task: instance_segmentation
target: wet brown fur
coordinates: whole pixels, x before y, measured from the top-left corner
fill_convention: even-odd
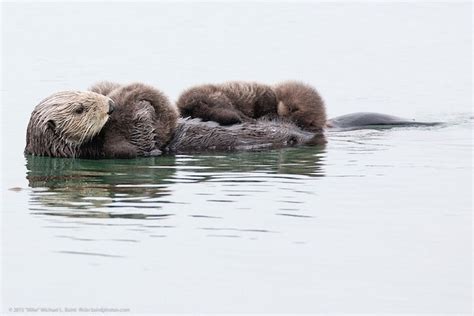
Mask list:
[[[183,92],[176,103],[182,117],[200,118],[205,121],[214,121],[224,125],[230,125],[244,122],[263,117],[277,116],[277,102],[276,95],[272,88],[269,86],[253,82],[240,82],[234,81],[221,84],[209,84],[193,87]]]
[[[164,146],[168,143],[173,135],[178,117],[178,113],[165,95],[153,87],[140,83],[135,83],[121,86],[117,84],[105,82],[101,82],[91,87],[92,90],[108,91],[107,96],[111,98],[116,104],[116,110],[112,114],[109,121],[106,125],[102,134],[105,140],[103,150],[106,156],[125,157],[159,155]],[[106,89],[109,87],[118,87],[114,89]]]
[[[294,81],[287,81],[271,87],[267,85],[251,82],[229,82],[221,84],[210,84],[193,87],[182,93],[178,100],[177,105],[182,117],[200,118],[205,121],[215,121],[225,126],[261,118],[272,118],[279,117],[293,122],[302,129],[309,131],[321,131],[325,126],[327,117],[323,100],[317,91],[309,85]]]
[[[309,85],[301,82],[293,81],[288,81],[275,85],[274,87],[278,100],[278,115],[282,118],[288,119],[304,130],[316,132],[317,131],[322,131],[326,124],[327,119],[324,101],[316,90],[316,89]]]

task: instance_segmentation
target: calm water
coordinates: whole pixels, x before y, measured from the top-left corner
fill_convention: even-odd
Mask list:
[[[91,4],[3,4],[2,111],[2,312],[15,308],[121,308],[138,313],[218,312],[395,313],[469,313],[471,309],[472,275],[472,198],[471,29],[470,4],[292,4],[193,4],[149,3]],[[185,155],[129,160],[78,160],[23,156],[24,138],[30,111],[42,98],[57,90],[83,89],[96,80],[143,81],[156,85],[175,99],[183,88],[196,83],[234,79],[252,79],[272,83],[289,77],[305,80],[318,87],[326,100],[330,115],[367,110],[447,123],[437,127],[328,132],[328,143],[324,148],[306,147],[263,152],[210,155]]]

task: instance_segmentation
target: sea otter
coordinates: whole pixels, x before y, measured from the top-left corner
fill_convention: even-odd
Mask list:
[[[102,82],[91,87],[89,91],[69,91],[56,93],[40,102],[33,111],[27,129],[25,154],[56,157],[101,158],[132,158],[142,156],[156,156],[164,153],[192,153],[196,152],[260,150],[300,145],[320,145],[326,143],[323,127],[340,130],[373,127],[435,125],[440,123],[417,122],[384,114],[372,113],[355,113],[326,120],[323,101],[314,89],[301,83],[287,82],[276,86],[269,90],[264,86],[252,85],[249,89],[249,100],[243,96],[230,96],[252,106],[247,107],[243,122],[237,124],[223,125],[212,121],[212,117],[198,118],[179,118],[177,110],[163,93],[153,87],[138,83],[123,85],[107,82]],[[235,91],[245,91],[244,84],[227,84],[228,89]],[[308,120],[301,120],[299,112],[306,113]],[[273,111],[267,104],[275,105],[275,100],[279,100]],[[262,113],[258,112],[261,103],[266,110]],[[202,100],[203,94],[197,94],[196,100]],[[257,99],[256,104],[247,101]],[[215,94],[220,98],[219,90]],[[208,91],[215,91],[213,87]]]
[[[318,92],[312,86],[296,81],[287,81],[273,86],[252,82],[231,82],[220,84],[209,84],[192,87],[181,94],[176,104],[182,117],[200,118],[205,121],[215,121],[222,125],[228,125],[240,123],[254,119],[267,118],[273,119],[278,117],[292,122],[304,130],[314,132],[322,131],[326,123],[326,114],[324,102]]]
[[[25,153],[29,154],[55,157],[102,158],[131,158],[141,156],[156,156],[163,152],[174,153],[250,150],[258,150],[305,144],[313,145],[326,143],[323,132],[310,132],[301,130],[290,121],[261,119],[257,122],[248,122],[231,126],[224,126],[211,122],[204,122],[200,119],[178,119],[177,110],[161,92],[149,86],[137,83],[123,86],[118,84],[105,82],[95,85],[85,92],[62,92],[54,94],[41,102],[32,113],[28,127]]]
[[[200,118],[205,121],[215,121],[222,125],[227,125],[236,124],[264,117],[271,118],[277,116],[277,97],[275,91],[269,86],[254,82],[244,82],[233,81],[220,84],[207,84],[194,87],[188,89],[181,94],[177,102],[177,106],[182,117]]]

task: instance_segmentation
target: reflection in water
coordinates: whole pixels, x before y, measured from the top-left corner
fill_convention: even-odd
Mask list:
[[[185,155],[127,160],[89,160],[26,156],[27,178],[29,185],[29,211],[46,222],[42,227],[51,232],[59,243],[50,251],[60,254],[86,256],[92,261],[102,257],[106,260],[129,257],[133,246],[144,241],[165,242],[177,235],[182,227],[193,227],[185,230],[187,235],[230,240],[257,240],[263,235],[274,236],[284,236],[282,227],[274,224],[283,221],[285,216],[291,216],[298,221],[311,219],[309,208],[298,202],[315,193],[307,187],[308,183],[324,175],[322,162],[325,152],[314,147],[302,148],[291,148],[266,152],[241,153],[224,155]],[[255,204],[256,199],[273,200],[265,209],[256,209]],[[275,194],[279,189],[283,194]],[[257,217],[254,211],[260,211]]]
[[[174,165],[174,158],[168,157],[161,159],[111,160],[105,161],[55,158],[27,156],[27,178],[29,182],[29,186],[33,188],[30,201],[30,211],[47,215],[63,215],[72,217],[121,218],[131,218],[140,219],[164,217],[168,214],[157,214],[153,211],[148,214],[133,212],[133,209],[139,207],[142,211],[149,208],[156,210],[159,206],[159,199],[170,194],[166,186],[166,181],[174,173],[173,168],[160,168],[150,172],[149,166]],[[124,212],[114,212],[113,209],[121,206],[126,206],[128,211]],[[107,208],[111,211],[96,210],[103,207]],[[157,199],[151,204],[147,199]],[[139,199],[139,203],[134,202]]]
[[[227,199],[215,198],[212,192],[197,193],[209,196],[208,202],[221,203],[236,202],[236,198],[246,194],[245,187],[237,189],[232,187],[248,183],[265,186],[269,179],[291,182],[303,178],[323,176],[322,163],[324,152],[313,147],[307,148],[302,147],[255,153],[242,153],[223,155],[166,156],[128,160],[90,160],[55,158],[31,156],[26,157],[27,177],[31,190],[29,205],[32,213],[52,216],[83,218],[112,218],[162,220],[174,215],[168,212],[163,212],[163,206],[170,203],[179,203],[169,198],[173,195],[171,185],[201,182],[219,182],[229,186]],[[220,217],[204,214],[193,214],[197,218],[218,218]],[[254,188],[249,188],[248,192],[256,192]],[[265,188],[262,192],[269,190]]]

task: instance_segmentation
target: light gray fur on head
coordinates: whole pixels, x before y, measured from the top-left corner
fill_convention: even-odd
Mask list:
[[[61,157],[70,156],[75,156],[75,151],[77,147],[91,139],[100,132],[108,119],[109,104],[110,98],[104,96],[90,91],[62,91],[54,94],[43,100],[37,105],[32,113],[28,127],[27,134],[27,144],[24,152],[31,154],[55,156]]]

